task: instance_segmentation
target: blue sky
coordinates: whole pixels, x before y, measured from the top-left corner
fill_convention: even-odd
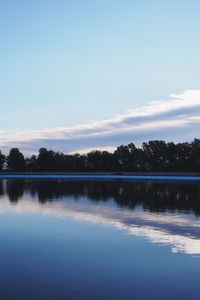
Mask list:
[[[200,24],[200,2],[195,0],[189,1],[165,1],[103,0],[99,1],[35,0],[1,0],[0,5],[0,93],[1,107],[0,130],[0,148],[13,145],[24,147],[23,140],[18,138],[19,133],[32,136],[37,134],[37,146],[42,146],[44,140],[38,136],[43,135],[46,129],[54,131],[58,128],[68,129],[79,124],[94,124],[99,121],[115,119],[119,115],[126,115],[128,111],[148,106],[150,101],[157,100],[167,102],[171,93],[181,95],[186,91],[189,102],[193,103],[194,93],[187,94],[188,91],[200,90],[200,44],[199,40]],[[133,137],[138,141],[140,137],[133,134],[126,139],[112,137],[109,144],[103,137],[96,143],[83,143],[77,138],[76,146],[67,148],[67,142],[63,151],[75,151],[83,148],[98,147],[112,147],[121,142],[129,142]],[[52,140],[47,146],[60,150],[60,145],[56,133],[53,140],[47,135],[46,140]],[[173,127],[169,132],[169,139],[175,140],[185,136],[179,132],[175,135]],[[159,134],[155,133],[144,138],[165,137],[167,133]],[[29,147],[30,153],[32,145],[31,141]],[[188,139],[193,137],[190,132]]]

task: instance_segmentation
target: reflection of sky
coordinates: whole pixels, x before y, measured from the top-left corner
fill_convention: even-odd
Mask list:
[[[89,201],[84,197],[79,198],[79,201],[74,201],[73,198],[67,198],[67,201],[54,202],[42,204],[26,195],[16,204],[11,204],[6,196],[1,198],[0,213],[3,214],[11,213],[22,214],[27,214],[31,213],[36,214],[49,214],[56,217],[67,218],[73,218],[73,219],[117,228],[117,229],[126,231],[130,235],[146,237],[151,243],[156,243],[162,245],[170,245],[172,252],[182,252],[188,254],[200,254],[200,224],[199,220],[194,218],[191,214],[165,213],[152,213],[138,209],[134,210],[122,209],[117,208],[116,205],[101,204],[97,204]]]

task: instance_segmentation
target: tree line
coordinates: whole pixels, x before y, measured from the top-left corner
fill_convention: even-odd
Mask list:
[[[33,155],[26,159],[24,155],[18,148],[12,148],[7,156],[3,155],[0,150],[0,171],[17,172],[166,172],[200,172],[200,139],[195,139],[191,142],[176,143],[172,142],[166,142],[162,140],[153,140],[148,142],[144,142],[141,147],[137,147],[132,143],[120,146],[112,153],[105,151],[94,150],[86,154],[65,154],[44,148],[40,148],[38,155]]]

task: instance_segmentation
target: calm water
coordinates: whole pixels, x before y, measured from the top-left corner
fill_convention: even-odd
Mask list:
[[[114,180],[97,181],[63,180],[1,180],[0,186],[0,299],[4,300],[15,299],[25,300],[40,299],[100,299],[134,299],[138,300],[153,299],[198,299],[200,290],[200,184],[196,182],[118,181]]]

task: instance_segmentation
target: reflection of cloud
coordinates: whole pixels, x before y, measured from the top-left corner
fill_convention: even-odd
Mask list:
[[[80,149],[84,150],[88,148],[103,147],[112,147],[123,143],[127,143],[133,140],[138,143],[145,140],[162,138],[167,139],[178,140],[181,134],[184,138],[193,138],[198,136],[198,130],[200,122],[200,90],[189,90],[177,95],[171,95],[169,99],[159,102],[157,101],[151,102],[147,105],[137,109],[131,110],[125,114],[116,116],[111,119],[87,123],[65,128],[46,129],[46,130],[26,132],[20,132],[13,134],[0,133],[1,143],[1,148],[6,149],[16,145],[27,152],[37,151],[39,147],[44,146],[63,151],[76,151]]]
[[[173,252],[183,252],[187,254],[200,254],[200,223],[198,219],[193,219],[191,215],[179,214],[180,215],[170,214],[157,214],[139,210],[139,209],[132,211],[125,209],[118,209],[116,206],[100,205],[86,201],[84,197],[78,202],[74,202],[72,198],[67,198],[67,201],[46,203],[41,205],[37,202],[30,199],[28,201],[26,195],[18,204],[12,205],[5,197],[1,199],[0,213],[12,212],[22,214],[26,213],[43,214],[49,214],[56,217],[71,218],[81,221],[94,223],[115,228],[120,230],[124,230],[129,234],[136,236],[142,236],[147,238],[150,242],[155,243],[169,245]]]

